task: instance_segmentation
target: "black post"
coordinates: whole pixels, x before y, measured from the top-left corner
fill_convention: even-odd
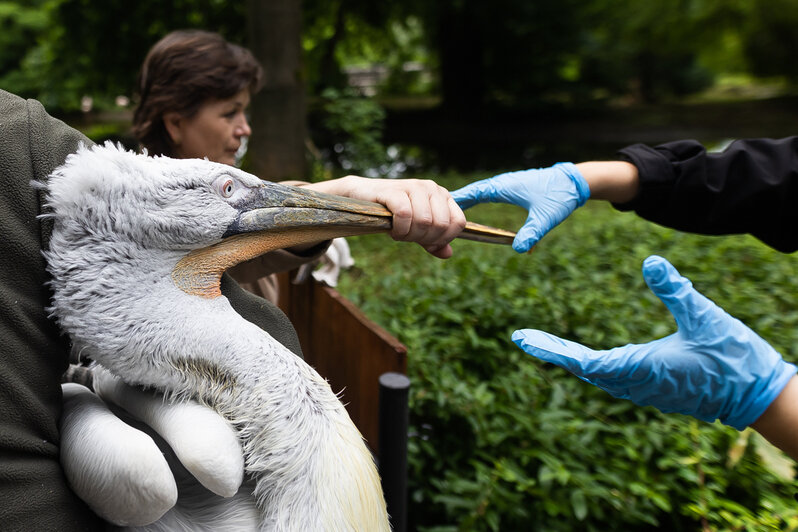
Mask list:
[[[393,532],[405,532],[407,527],[407,445],[409,421],[408,393],[410,382],[406,376],[398,373],[386,372],[379,377],[380,390],[379,395],[379,469],[388,512],[391,518]]]

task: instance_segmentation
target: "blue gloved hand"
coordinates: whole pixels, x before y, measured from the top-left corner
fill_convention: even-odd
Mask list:
[[[671,264],[661,257],[651,256],[643,262],[643,275],[651,290],[659,297],[674,316],[679,330],[674,334],[642,345],[631,344],[605,351],[595,351],[581,345],[536,330],[518,330],[513,335],[513,341],[527,353],[560,366],[618,398],[629,399],[640,405],[651,405],[666,413],[677,412],[710,422],[716,419],[739,430],[756,421],[783,389],[796,371],[796,367],[784,361],[779,353],[754,332],[695,290],[689,280],[681,276]]]
[[[583,205],[590,196],[589,186],[574,164],[568,163],[559,163],[549,168],[528,170],[501,174],[491,178],[472,183],[451,193],[455,200],[462,209],[466,209],[474,205],[486,202],[514,204],[527,209],[529,214],[523,227],[518,231],[512,248],[519,253],[527,251],[539,241],[543,236],[567,217],[578,207]]]

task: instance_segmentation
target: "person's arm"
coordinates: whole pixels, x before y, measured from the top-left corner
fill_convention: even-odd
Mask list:
[[[99,527],[99,520],[69,489],[59,466],[59,434],[57,424],[62,410],[60,378],[67,366],[68,354],[64,340],[56,324],[48,315],[49,294],[46,284],[48,278],[42,253],[44,220],[36,217],[41,213],[40,194],[30,183],[44,179],[85,138],[73,129],[49,116],[38,102],[23,99],[0,89],[0,179],[3,189],[0,199],[0,359],[0,379],[3,383],[3,394],[0,400],[0,479],[2,528],[22,530],[90,530]]]
[[[387,179],[367,178],[351,175],[336,179],[314,183],[309,183],[298,181],[282,182],[326,193],[381,203],[393,213],[393,226],[390,234],[395,240],[416,242],[431,254],[439,258],[448,258],[453,254],[449,243],[464,229],[466,219],[464,215],[447,190],[430,180],[402,179]],[[290,251],[297,254],[307,254],[309,249],[317,244],[292,247]],[[324,248],[310,252],[320,254]]]
[[[777,250],[787,252],[798,250],[798,232],[787,229],[798,226],[798,210],[794,207],[798,199],[798,136],[781,139],[752,139],[735,141],[722,152],[709,152],[698,142],[689,140],[668,143],[653,147],[638,144],[622,149],[620,154],[639,169],[639,191],[629,202],[616,202],[615,206],[622,210],[631,210],[645,219],[680,230],[705,234],[751,234]]]
[[[576,164],[575,166],[587,183],[590,191],[590,199],[604,200],[615,203],[624,203],[632,200],[639,192],[639,175],[637,167],[629,162],[621,161],[593,161]]]
[[[549,168],[535,169],[506,173],[472,183],[452,192],[452,197],[463,210],[484,202],[515,204],[529,211],[525,224],[517,232],[512,248],[519,253],[527,252],[547,233],[566,218],[577,208],[583,205],[591,196],[591,191],[587,182],[576,165],[569,163],[559,163]],[[608,183],[608,189],[616,188]]]
[[[697,141],[679,141],[652,147],[638,144],[622,149],[620,154],[625,161],[596,161],[577,164],[560,163],[551,167],[507,173],[471,184],[451,193],[462,209],[482,202],[500,202],[518,205],[529,210],[529,216],[517,236],[513,248],[520,252],[526,251],[589,198],[610,201],[619,210],[632,210],[645,219],[680,230],[706,234],[750,233],[775,249],[785,252],[798,251],[798,232],[784,229],[798,226],[798,209],[793,208],[798,201],[798,136],[779,140],[763,139],[742,140],[733,143],[721,153],[710,153]]]
[[[750,426],[758,432],[774,445],[778,447],[795,460],[798,460],[798,376],[793,376],[782,391],[759,418],[754,422]]]
[[[348,176],[342,178],[316,183],[297,181],[284,181],[280,183],[308,188],[322,192],[381,203],[394,213],[393,228],[390,235],[397,240],[417,242],[433,255],[442,258],[448,258],[452,253],[449,242],[461,232],[465,222],[465,217],[446,189],[429,180],[399,179],[378,179]],[[229,273],[239,282],[252,283],[266,275],[292,269],[321,257],[330,244],[326,242],[307,244],[269,253],[233,267]]]
[[[632,163],[621,161],[593,161],[576,164],[560,163],[548,168],[534,169],[500,174],[491,178],[475,182],[452,192],[452,196],[461,208],[466,209],[477,204],[487,202],[514,204],[527,209],[529,214],[523,227],[518,231],[512,247],[519,252],[525,252],[532,248],[541,238],[589,199],[598,199],[614,202],[626,202],[632,200],[639,192],[639,177],[637,168]]]
[[[446,189],[429,180],[403,179],[377,179],[354,176],[347,176],[339,179],[310,184],[306,187],[317,191],[380,203],[386,206],[393,214],[393,226],[390,234],[395,240],[416,242],[432,255],[441,258],[449,258],[452,254],[450,243],[465,227],[465,216]]]
[[[643,275],[652,292],[659,297],[673,315],[678,328],[677,333],[643,344],[631,344],[603,351],[598,351],[544,332],[530,329],[515,331],[513,341],[528,354],[560,366],[618,398],[631,400],[637,404],[653,406],[666,413],[678,412],[709,422],[716,420],[740,430],[750,425],[793,457],[798,457],[798,380],[795,366],[784,361],[779,353],[753,331],[694,289],[691,283],[663,258],[654,256],[646,259],[643,266]]]

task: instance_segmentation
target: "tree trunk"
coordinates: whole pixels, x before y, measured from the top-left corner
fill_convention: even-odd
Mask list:
[[[301,0],[248,0],[248,21],[249,41],[251,49],[264,68],[264,84],[262,89],[253,99],[251,107],[251,118],[253,134],[249,146],[249,155],[252,172],[264,179],[276,181],[286,179],[303,179],[306,175],[305,143],[306,135],[306,107],[304,82],[302,70],[301,31]]]

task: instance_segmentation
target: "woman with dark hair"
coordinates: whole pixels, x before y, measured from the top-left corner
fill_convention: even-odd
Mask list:
[[[183,30],[170,33],[155,44],[145,58],[138,80],[139,102],[134,114],[133,133],[149,154],[183,158],[206,157],[212,161],[233,164],[242,139],[251,133],[245,114],[251,95],[260,90],[263,73],[262,68],[249,50],[226,41],[219,34],[197,30]]]

